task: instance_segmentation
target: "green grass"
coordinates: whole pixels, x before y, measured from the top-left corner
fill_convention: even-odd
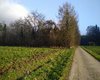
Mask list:
[[[100,61],[100,46],[83,46],[82,48],[92,55],[94,57],[99,61]]]
[[[65,49],[55,48],[57,49],[49,48],[33,48],[17,47],[2,47],[1,45],[0,50],[0,80],[65,80],[68,76],[70,69],[74,53],[74,49]]]

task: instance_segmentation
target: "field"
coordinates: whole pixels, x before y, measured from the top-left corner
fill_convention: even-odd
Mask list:
[[[64,49],[56,48],[33,48],[17,47],[2,47],[1,45],[0,50],[0,80],[64,80],[68,78],[66,77],[68,77],[71,65],[74,52],[74,49],[68,49],[62,48]]]
[[[88,52],[98,60],[100,61],[100,46],[85,46],[81,48],[85,49],[87,52]]]

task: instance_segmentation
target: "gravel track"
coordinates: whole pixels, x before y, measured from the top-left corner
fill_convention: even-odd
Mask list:
[[[100,80],[100,62],[98,61],[88,53],[81,48],[79,46],[76,50],[73,61],[72,68],[70,73],[69,80]]]

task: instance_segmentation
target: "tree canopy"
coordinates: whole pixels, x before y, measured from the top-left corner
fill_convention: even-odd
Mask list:
[[[27,16],[25,19],[21,19],[17,20],[13,23],[12,22],[9,26],[5,24],[0,24],[0,45],[23,46],[28,46],[39,47],[43,46],[42,47],[46,46],[49,47],[53,46],[62,47],[69,47],[67,48],[78,46],[80,41],[80,33],[78,27],[78,22],[77,15],[75,11],[73,6],[68,3],[65,3],[64,5],[60,7],[58,12],[59,22],[57,24],[52,20],[45,20],[45,19],[44,15],[41,14],[37,12],[32,12],[32,15]]]
[[[96,25],[94,26],[88,26],[86,30],[87,30],[87,31],[86,35],[82,36],[81,37],[81,45],[100,45],[100,27]]]

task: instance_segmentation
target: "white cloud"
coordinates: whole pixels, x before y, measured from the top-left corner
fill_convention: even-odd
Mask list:
[[[23,18],[29,14],[30,13],[26,10],[28,9],[24,9],[26,8],[21,5],[17,3],[13,0],[0,0],[0,22],[4,22],[8,24],[8,23],[12,22],[17,19],[19,18]]]

